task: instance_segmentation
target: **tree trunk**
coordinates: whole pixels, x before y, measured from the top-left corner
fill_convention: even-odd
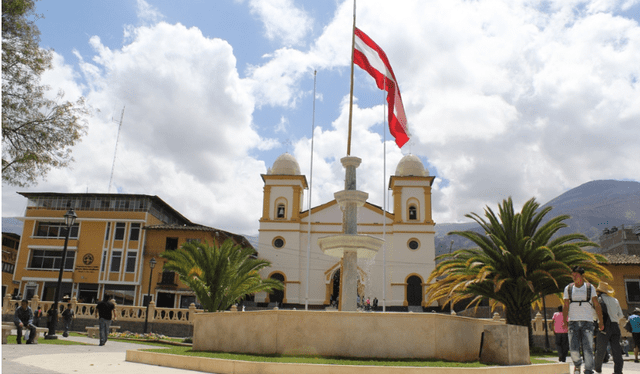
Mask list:
[[[519,306],[506,306],[505,310],[506,316],[507,324],[522,326],[526,326],[528,330],[529,344],[530,350],[533,346],[532,326],[531,311],[531,304]]]

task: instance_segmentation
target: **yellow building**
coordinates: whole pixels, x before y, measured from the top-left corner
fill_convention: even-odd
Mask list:
[[[159,308],[188,308],[191,303],[196,303],[195,293],[179,280],[178,275],[171,271],[162,271],[166,260],[159,255],[166,250],[175,250],[185,243],[192,241],[220,245],[229,238],[236,244],[245,247],[252,247],[250,243],[242,236],[213,228],[199,225],[164,225],[153,225],[144,227],[145,235],[145,263],[143,264],[142,287],[144,293],[143,306],[148,302],[146,296],[149,289],[149,279],[151,279],[151,298]],[[153,257],[157,262],[151,275],[149,262]]]
[[[17,285],[14,284],[13,277],[19,244],[20,242],[20,236],[14,233],[2,232],[2,295],[3,299],[7,292],[13,294],[17,294],[18,290]]]
[[[605,254],[609,262],[601,264],[613,274],[613,280],[609,283],[615,291],[615,297],[617,298],[624,313],[628,315],[636,308],[640,307],[640,257],[635,255],[621,254],[614,254],[609,253]]]
[[[19,193],[28,199],[25,216],[21,218],[24,222],[22,239],[17,256],[14,280],[20,293],[29,299],[37,294],[41,300],[52,301],[55,293],[66,232],[63,215],[72,207],[78,217],[70,232],[60,295],[78,298],[78,302],[94,303],[106,293],[111,294],[119,305],[144,305],[149,291],[150,271],[149,260],[154,257],[157,262],[151,282],[151,297],[158,307],[187,307],[196,300],[194,294],[171,273],[162,271],[164,260],[158,256],[166,249],[176,249],[186,241],[193,240],[221,243],[228,238],[243,246],[251,246],[244,237],[221,230],[194,224],[157,196],[130,194],[76,194],[54,193]]]
[[[70,231],[67,254],[60,295],[74,297],[80,302],[94,302],[106,293],[111,293],[119,304],[136,305],[142,301],[143,262],[145,235],[144,226],[161,224],[192,225],[190,221],[157,196],[123,194],[19,193],[28,199],[24,220],[22,239],[18,253],[14,280],[19,282],[19,292],[27,298],[37,294],[43,300],[53,300],[59,271],[66,232],[63,216],[70,208],[74,209],[78,217]]]

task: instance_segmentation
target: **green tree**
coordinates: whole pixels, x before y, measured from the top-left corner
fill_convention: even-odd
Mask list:
[[[205,310],[211,312],[225,310],[238,301],[248,295],[263,291],[270,292],[275,289],[280,290],[284,289],[283,283],[275,279],[261,279],[258,271],[270,265],[269,261],[254,258],[255,250],[250,247],[243,248],[234,244],[232,240],[228,239],[221,246],[192,242],[184,243],[179,250],[169,250],[162,253],[160,256],[169,260],[164,266],[165,270],[173,271],[177,273],[182,281],[192,289]]]
[[[52,51],[39,48],[40,33],[34,22],[42,16],[35,14],[35,0],[2,0],[2,177],[3,183],[20,186],[35,184],[37,178],[45,176],[52,167],[66,167],[73,160],[70,149],[86,132],[86,116],[90,113],[83,97],[75,102],[63,101],[64,93],[60,90],[54,100],[46,97],[49,86],[39,84],[43,72],[52,68]]]
[[[474,213],[465,216],[474,220],[481,226],[485,233],[481,234],[473,231],[450,232],[449,235],[458,235],[466,238],[477,244],[477,248],[459,250],[453,253],[439,256],[440,262],[429,277],[427,291],[430,302],[441,300],[452,305],[463,300],[470,301],[470,306],[478,306],[483,299],[489,299],[493,308],[499,303],[504,307],[508,324],[527,326],[531,334],[531,310],[533,304],[540,304],[542,295],[556,294],[560,297],[564,287],[571,282],[571,268],[578,264],[586,270],[585,277],[597,286],[599,278],[611,279],[611,273],[597,262],[607,262],[603,256],[583,251],[582,248],[599,246],[578,233],[554,237],[558,230],[568,225],[563,222],[571,217],[564,215],[557,216],[542,224],[543,217],[551,211],[551,206],[539,210],[539,205],[533,198],[525,203],[520,213],[515,213],[511,197],[499,205],[498,216],[488,207],[484,208],[486,220]]]

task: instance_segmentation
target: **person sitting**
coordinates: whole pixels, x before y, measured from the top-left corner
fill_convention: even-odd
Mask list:
[[[23,299],[20,306],[16,309],[14,317],[14,323],[16,327],[17,331],[17,344],[22,344],[22,331],[25,326],[29,329],[29,337],[26,342],[26,344],[33,344],[33,341],[36,336],[36,327],[33,323],[34,316],[32,311],[28,304],[28,300]]]

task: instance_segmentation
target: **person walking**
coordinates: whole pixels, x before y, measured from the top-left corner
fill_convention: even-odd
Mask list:
[[[25,344],[33,344],[33,341],[36,336],[36,327],[33,323],[34,316],[32,311],[28,304],[28,300],[23,299],[20,306],[15,310],[14,319],[14,323],[16,327],[17,331],[17,344],[22,344],[22,331],[25,327],[29,329],[29,336]]]
[[[73,319],[75,319],[75,313],[71,307],[71,303],[68,303],[66,308],[62,313],[64,328],[63,337],[68,337],[69,335],[69,330],[71,326]]]
[[[111,301],[111,295],[105,294],[103,300],[96,305],[96,315],[99,319],[100,346],[104,346],[108,338],[110,326],[112,321],[118,319],[115,310],[115,305]]]
[[[613,295],[614,291],[612,287],[605,282],[600,282],[596,291],[602,311],[604,330],[597,332],[596,343],[596,353],[594,369],[598,373],[602,373],[602,365],[607,354],[607,348],[610,344],[612,358],[614,363],[614,374],[622,374],[623,365],[622,350],[620,343],[621,334],[619,322],[624,316],[618,301]]]
[[[562,314],[563,307],[558,305],[558,310],[552,317],[554,329],[556,347],[558,354],[559,362],[566,362],[566,358],[568,354],[569,350],[568,329],[564,323],[563,312]]]
[[[580,346],[582,342],[585,369],[583,374],[593,374],[594,364],[593,348],[594,322],[597,314],[598,326],[600,330],[604,329],[602,313],[595,289],[590,283],[585,281],[583,268],[579,266],[574,266],[571,274],[574,282],[566,286],[564,290],[563,323],[568,326],[568,333],[571,357],[575,367],[574,374],[579,374],[583,360],[580,354]],[[596,315],[593,314],[595,309]]]
[[[632,330],[631,332],[634,343],[634,353],[635,357],[634,362],[637,363],[639,362],[638,357],[639,353],[640,335],[640,308],[635,308],[634,313],[629,316],[629,323],[631,324]]]

